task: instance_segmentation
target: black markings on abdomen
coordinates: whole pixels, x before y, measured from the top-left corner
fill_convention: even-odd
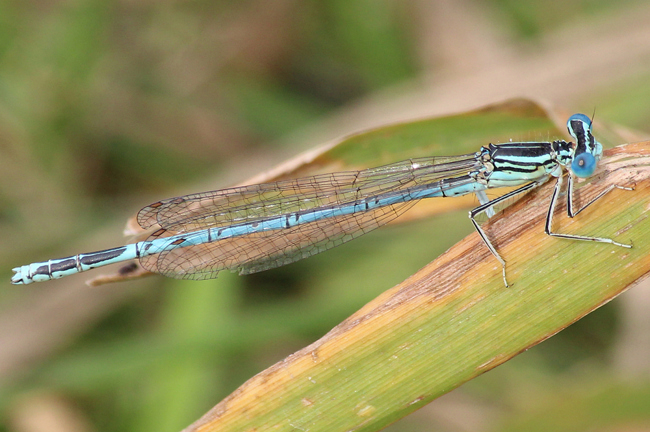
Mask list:
[[[84,255],[81,256],[80,259],[81,264],[86,265],[90,265],[113,259],[123,254],[127,247],[121,247],[119,248],[111,249],[103,251],[96,252],[92,254]]]

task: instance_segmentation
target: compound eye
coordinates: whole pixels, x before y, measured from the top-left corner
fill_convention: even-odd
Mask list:
[[[572,162],[571,167],[572,172],[578,177],[585,178],[591,176],[595,170],[597,164],[596,160],[592,154],[588,153],[582,153],[576,156],[575,156]]]

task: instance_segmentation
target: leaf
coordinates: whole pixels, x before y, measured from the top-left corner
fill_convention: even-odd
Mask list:
[[[635,185],[635,191],[613,190],[574,219],[567,219],[565,206],[557,209],[554,229],[559,232],[611,237],[622,242],[634,241],[633,248],[552,238],[544,234],[544,222],[553,186],[548,184],[533,192],[485,224],[484,228],[506,261],[511,288],[504,287],[499,265],[476,234],[470,235],[410,278],[379,296],[317,341],[252,378],[184,431],[260,431],[271,430],[348,431],[377,431],[467,381],[493,368],[551,336],[613,298],[645,277],[650,270],[650,230],[647,225],[650,184],[650,141],[609,150],[594,181],[579,189],[580,201],[585,202],[611,184]]]

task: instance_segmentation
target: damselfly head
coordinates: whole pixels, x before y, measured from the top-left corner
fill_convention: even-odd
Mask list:
[[[583,114],[574,114],[567,120],[567,128],[569,132],[576,140],[574,153],[571,168],[574,174],[579,177],[588,177],[592,175],[602,154],[602,146],[594,137],[591,132],[592,122],[590,118]]]

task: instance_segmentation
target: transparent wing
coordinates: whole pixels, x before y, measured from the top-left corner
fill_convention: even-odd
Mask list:
[[[360,199],[420,184],[432,183],[438,179],[459,176],[479,166],[473,154],[459,156],[412,159],[372,169],[319,175],[292,180],[224,189],[220,190],[183,196],[156,202],[140,210],[137,217],[138,223],[145,229],[157,226],[176,233],[190,232],[198,229],[227,226],[238,223],[253,222],[298,211],[351,202]]]
[[[438,180],[459,177],[458,181],[445,182],[450,188],[462,182],[470,182],[466,174],[479,166],[473,154],[455,157],[414,159],[368,170],[327,174],[286,181],[233,188],[181,197],[158,202],[144,208],[138,213],[138,222],[146,229],[157,225],[161,227],[150,239],[188,233],[202,229],[227,226],[234,224],[253,223],[282,215],[353,203],[358,200],[408,192],[428,185]],[[366,233],[394,219],[414,205],[418,201],[406,201],[357,213],[340,215],[282,229],[270,230],[167,251],[140,258],[140,262],[147,270],[175,278],[192,279],[214,278],[220,270],[228,269],[244,275],[284,265],[329,249]]]
[[[404,203],[383,207],[374,210],[325,219],[280,230],[266,231],[239,237],[230,238],[214,242],[165,251],[159,254],[147,256],[140,259],[142,266],[150,271],[170,277],[184,279],[207,279],[216,277],[218,272],[225,269],[237,271],[241,274],[249,274],[285,265],[332,248],[366,233],[394,219],[414,205],[416,200]]]

